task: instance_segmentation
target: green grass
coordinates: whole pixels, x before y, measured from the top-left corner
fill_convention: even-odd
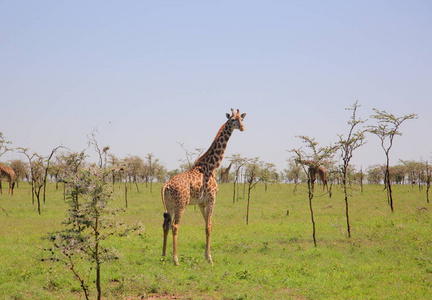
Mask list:
[[[145,234],[112,239],[106,242],[121,253],[121,259],[102,265],[103,294],[106,299],[144,299],[151,295],[163,299],[174,297],[187,299],[432,299],[432,233],[430,205],[426,203],[425,192],[409,186],[393,186],[395,212],[391,213],[382,186],[365,186],[364,194],[355,190],[350,198],[352,237],[347,238],[343,197],[340,187],[334,187],[333,197],[321,196],[320,187],[314,200],[315,217],[317,228],[317,248],[313,244],[306,187],[301,185],[294,195],[292,185],[272,185],[266,193],[260,184],[253,190],[249,226],[245,223],[246,199],[232,204],[232,184],[221,185],[213,218],[212,254],[215,265],[211,267],[204,259],[205,234],[203,219],[199,211],[189,206],[182,219],[179,234],[179,268],[172,264],[170,238],[167,258],[162,258],[162,206],[159,190],[161,185],[155,184],[152,193],[142,185],[138,194],[135,187],[129,190],[129,208],[117,217],[131,224],[140,221],[145,227]],[[13,196],[0,195],[0,205],[7,213],[0,209],[0,299],[83,299],[79,285],[68,270],[60,265],[40,261],[48,244],[43,238],[47,233],[60,229],[65,218],[67,206],[63,201],[62,191],[55,191],[54,185],[49,187],[46,204],[42,206],[42,216],[37,215],[36,205],[32,205],[29,186],[23,182]],[[123,188],[116,186],[115,206],[124,207]]]

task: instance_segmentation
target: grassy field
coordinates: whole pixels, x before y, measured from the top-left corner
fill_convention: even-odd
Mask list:
[[[245,223],[246,199],[233,203],[230,184],[221,185],[213,218],[212,251],[214,267],[204,261],[205,230],[202,215],[192,206],[188,207],[181,224],[179,235],[179,267],[173,266],[171,258],[171,238],[167,258],[162,258],[162,206],[159,193],[160,185],[155,184],[152,193],[142,185],[139,194],[135,187],[129,190],[129,207],[118,218],[128,223],[143,222],[146,233],[106,241],[121,253],[121,259],[102,265],[102,282],[104,298],[109,299],[394,299],[432,299],[432,244],[431,206],[426,201],[425,192],[409,186],[394,186],[395,213],[391,213],[381,186],[365,186],[364,192],[354,191],[351,201],[352,238],[347,238],[343,197],[340,188],[334,187],[333,197],[319,195],[314,198],[315,218],[317,226],[317,248],[313,244],[306,186],[300,186],[294,195],[292,185],[272,185],[265,193],[264,186],[258,185],[253,191],[249,224]],[[59,264],[41,261],[49,244],[43,237],[48,233],[62,228],[61,222],[65,219],[67,206],[63,201],[62,191],[56,191],[54,185],[49,186],[46,204],[42,206],[42,215],[38,216],[36,206],[31,204],[30,187],[22,182],[14,196],[0,195],[0,299],[83,299],[79,284],[68,270]],[[114,206],[124,207],[123,188],[117,185]]]

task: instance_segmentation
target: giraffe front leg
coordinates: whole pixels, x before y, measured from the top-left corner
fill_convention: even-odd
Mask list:
[[[213,261],[212,259],[210,247],[211,243],[211,229],[212,231],[211,217],[210,217],[206,225],[206,244],[205,259],[212,265],[213,265]]]

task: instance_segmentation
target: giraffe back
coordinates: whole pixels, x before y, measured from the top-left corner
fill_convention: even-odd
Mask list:
[[[204,202],[207,194],[211,194],[216,195],[218,187],[213,173],[209,181],[206,186],[206,191],[202,192],[203,182],[204,176],[199,167],[196,167],[191,170],[181,174],[176,175],[170,179],[167,183],[165,183],[162,189],[162,196],[167,210],[169,211],[178,205],[183,207],[189,204],[195,205]]]
[[[16,175],[14,170],[1,164],[0,165],[0,177],[6,177],[10,180],[13,181],[15,179]]]

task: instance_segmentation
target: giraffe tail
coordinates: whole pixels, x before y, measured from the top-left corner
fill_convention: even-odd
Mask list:
[[[172,219],[171,215],[168,211],[165,200],[165,195],[166,185],[164,185],[161,190],[161,194],[162,202],[164,206],[165,211],[163,215],[164,219],[163,226],[164,230],[168,231],[171,225]]]
[[[163,215],[164,219],[163,226],[164,231],[168,231],[170,229],[172,220],[171,215],[170,213],[166,212]]]
[[[166,213],[168,211],[167,208],[165,198],[165,191],[167,187],[165,183],[161,189],[161,196],[162,202]]]

